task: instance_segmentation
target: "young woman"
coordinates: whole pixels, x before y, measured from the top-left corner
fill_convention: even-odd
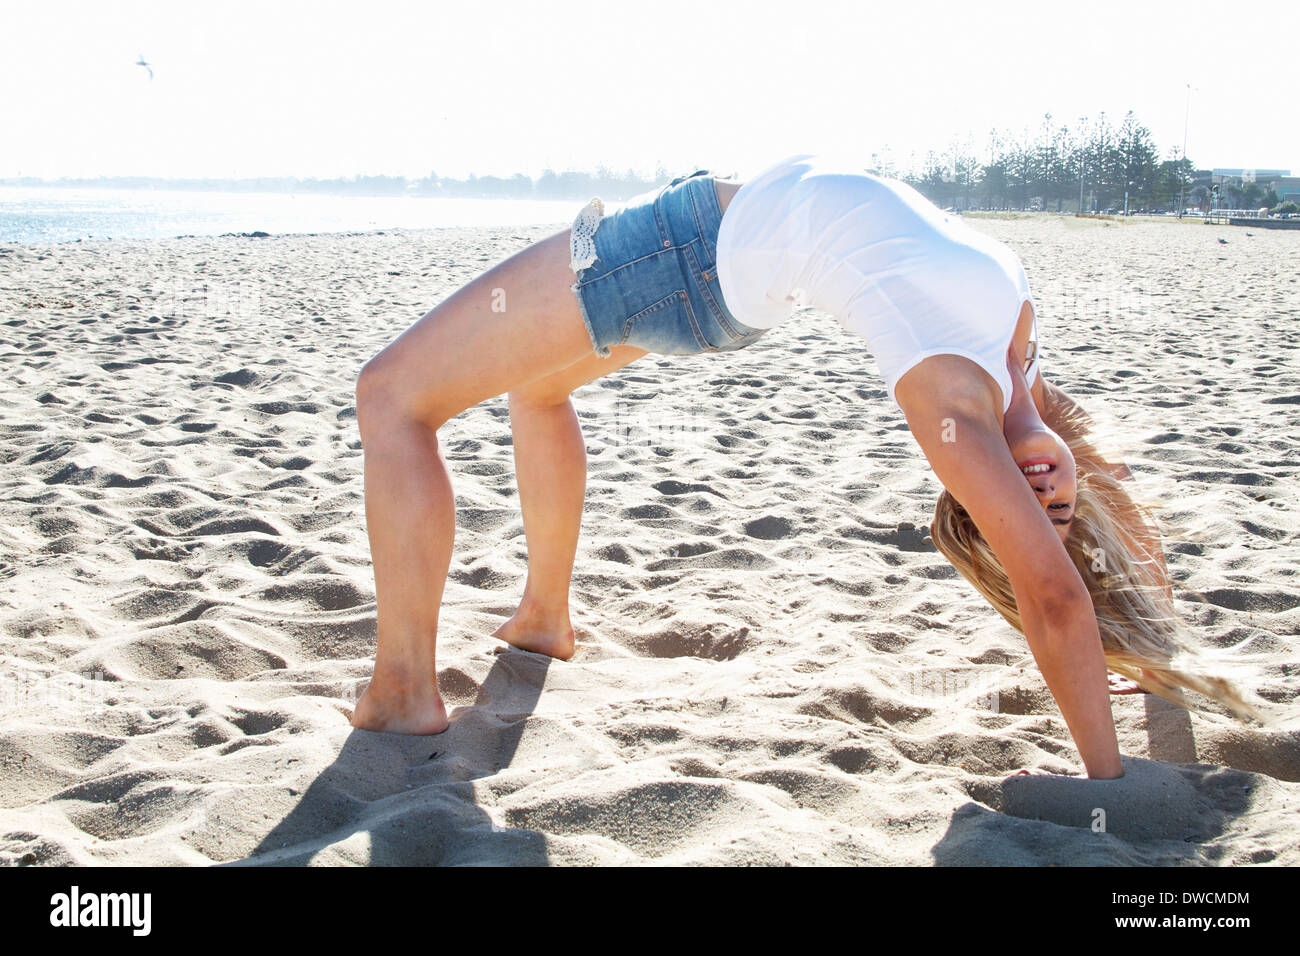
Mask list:
[[[1092,778],[1123,775],[1108,695],[1107,664],[1139,686],[1185,704],[1182,687],[1208,694],[1241,715],[1252,709],[1228,683],[1205,674],[1179,642],[1168,577],[1152,522],[1123,489],[1124,466],[1106,462],[1090,444],[1088,418],[1038,369],[1035,312],[1024,270],[1011,250],[936,208],[909,186],[815,157],[799,156],[782,162],[742,186],[696,171],[606,216],[598,199],[585,206],[573,226],[522,250],[463,287],[405,331],[361,370],[356,412],[365,455],[365,503],[377,591],[378,647],[373,680],[354,708],[355,728],[432,735],[448,726],[436,679],[435,638],[455,527],[453,492],[436,431],[449,418],[485,399],[508,392],[518,487],[530,559],[521,605],[494,635],[520,648],[567,659],[575,648],[567,598],[585,495],[585,449],[570,392],[645,355],[727,351],[746,347],[805,304],[828,312],[864,338],[915,438],[944,488],[931,531],[936,545],[1026,638]]]

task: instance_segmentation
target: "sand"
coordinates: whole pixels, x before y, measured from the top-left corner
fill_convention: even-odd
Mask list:
[[[1296,720],[1300,434],[1300,234],[1192,224],[1034,218],[972,220],[1022,255],[1039,303],[1045,372],[1121,433],[1138,480],[1183,527],[1167,544],[1183,610],[1203,645],[1253,654],[1259,692],[1277,711],[1270,727],[1248,727],[1140,695],[1113,698],[1127,776],[1090,782],[1025,644],[936,553],[926,532],[937,487],[863,346],[824,315],[807,311],[744,352],[686,358],[648,357],[574,395],[590,452],[587,505],[572,594],[580,647],[568,663],[506,648],[489,634],[515,608],[527,566],[504,397],[458,415],[441,433],[457,489],[459,532],[442,617],[439,680],[453,717],[447,733],[423,739],[353,731],[347,717],[374,659],[375,609],[353,388],[360,365],[455,287],[551,228],[0,245],[0,583],[0,860],[28,864],[1188,864],[1300,864],[1300,721]]]

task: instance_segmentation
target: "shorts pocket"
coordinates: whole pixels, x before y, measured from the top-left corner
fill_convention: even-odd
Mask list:
[[[686,290],[676,290],[628,317],[625,323],[620,343],[667,355],[677,354],[682,355],[716,350],[702,335]]]

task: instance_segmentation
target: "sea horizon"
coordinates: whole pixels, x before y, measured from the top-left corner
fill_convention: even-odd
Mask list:
[[[113,239],[151,239],[216,236],[260,232],[274,235],[380,231],[390,229],[526,226],[569,223],[582,205],[582,200],[500,198],[338,196],[329,194],[34,186],[0,186],[0,244],[37,244]]]

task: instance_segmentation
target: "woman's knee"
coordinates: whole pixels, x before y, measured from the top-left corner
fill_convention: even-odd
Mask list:
[[[508,406],[512,411],[519,408],[527,409],[545,409],[564,404],[568,402],[572,390],[563,384],[542,380],[535,382],[531,382],[511,390],[508,394]]]
[[[355,405],[358,428],[363,437],[369,432],[383,411],[384,403],[380,397],[382,386],[382,373],[374,358],[362,367],[358,375],[355,388]]]
[[[600,357],[592,353],[556,372],[519,385],[509,391],[509,401],[512,408],[519,405],[543,408],[566,404],[576,389],[623,367],[648,353],[643,349],[627,346],[613,346],[610,357]]]
[[[383,352],[364,364],[358,375],[355,388],[356,412],[358,427],[363,437],[375,426],[395,420],[420,423],[436,429],[454,414],[441,412],[427,403],[427,395],[422,402],[393,372]]]

